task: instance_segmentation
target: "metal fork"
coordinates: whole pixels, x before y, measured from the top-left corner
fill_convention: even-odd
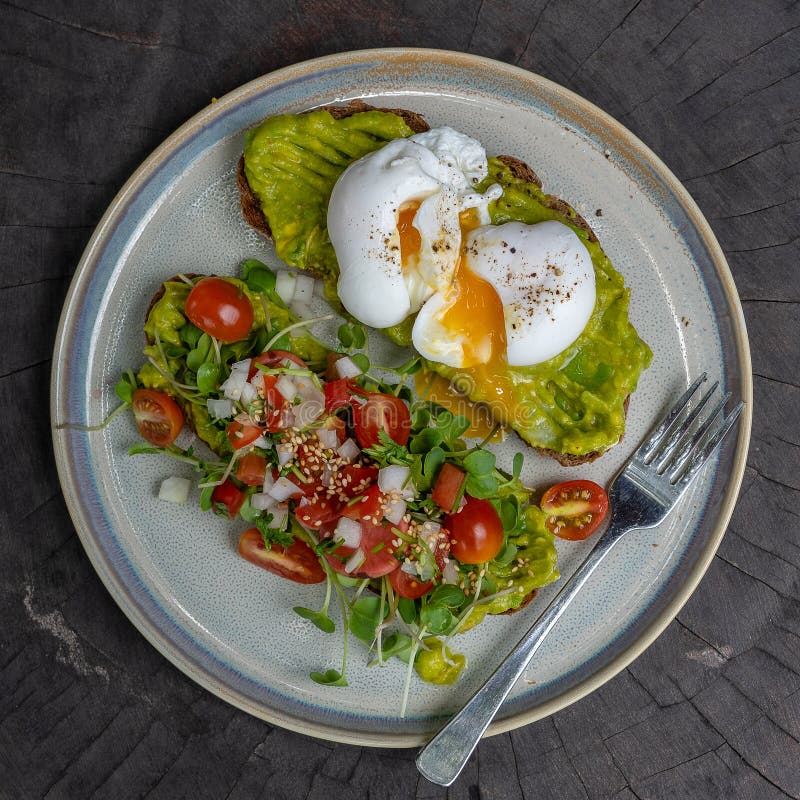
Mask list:
[[[699,417],[718,387],[718,381],[704,394],[693,409],[689,410],[690,401],[706,378],[705,372],[689,388],[634,453],[613,482],[609,492],[611,515],[607,529],[583,562],[522,639],[473,697],[434,737],[418,754],[416,764],[423,777],[442,786],[449,786],[457,777],[515,683],[522,675],[541,644],[571,602],[609,551],[628,531],[654,527],[665,518],[731,429],[744,406],[740,401],[726,417],[723,411],[731,393],[724,394],[701,423]]]

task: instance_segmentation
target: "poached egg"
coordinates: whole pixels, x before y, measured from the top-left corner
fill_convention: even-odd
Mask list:
[[[552,220],[531,225],[515,222],[491,226],[487,205],[503,193],[495,183],[482,195],[473,189],[489,172],[484,148],[477,141],[448,127],[393,141],[349,166],[335,184],[328,210],[327,227],[341,268],[337,291],[345,308],[362,323],[379,328],[391,327],[418,311],[412,332],[413,345],[425,359],[476,372],[475,377],[496,386],[498,397],[512,391],[503,377],[506,366],[530,366],[549,360],[575,341],[591,317],[596,297],[594,269],[588,249],[568,225]]]

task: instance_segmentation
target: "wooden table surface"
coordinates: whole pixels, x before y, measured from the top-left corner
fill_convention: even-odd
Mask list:
[[[356,798],[755,798],[800,797],[800,387],[797,376],[800,318],[800,4],[783,0],[539,0],[529,4],[482,0],[411,0],[393,5],[354,0],[142,2],[126,3],[20,0],[0,3],[0,340],[0,449],[3,453],[0,555],[0,797],[5,798]],[[741,496],[718,555],[692,599],[647,652],[600,690],[549,718],[482,742],[462,776],[448,792],[417,777],[412,750],[379,750],[332,744],[267,726],[200,689],[156,652],[121,614],[90,566],[67,513],[53,462],[48,404],[51,356],[58,315],[82,250],[107,205],[132,171],[167,135],[210,100],[255,77],[294,62],[337,51],[398,44],[469,51],[520,65],[575,90],[612,114],[648,144],[684,182],[715,230],[733,271],[747,318],[754,365],[755,416],[752,443]]]

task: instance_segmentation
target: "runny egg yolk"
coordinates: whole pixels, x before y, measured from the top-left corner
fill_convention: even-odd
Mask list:
[[[417,262],[422,243],[420,234],[413,222],[420,205],[419,201],[404,204],[399,210],[397,226],[400,242],[401,263],[404,270]]]
[[[513,399],[513,387],[507,376],[505,319],[502,302],[493,286],[470,269],[462,252],[456,267],[454,280],[447,296],[447,306],[438,321],[452,338],[462,342],[464,358],[462,370],[468,381],[473,377],[475,383],[491,389],[486,401],[498,421],[509,420]],[[413,222],[420,203],[412,202],[403,205],[398,211],[398,228],[402,265],[405,270],[415,265],[421,246],[421,237]],[[481,225],[477,210],[469,209],[459,215],[462,242],[468,233]]]

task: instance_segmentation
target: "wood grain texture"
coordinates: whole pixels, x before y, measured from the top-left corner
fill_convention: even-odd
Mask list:
[[[0,3],[0,336],[0,451],[6,454],[0,481],[0,558],[0,798],[119,798],[434,799],[731,798],[759,800],[800,796],[800,382],[797,375],[800,301],[800,4],[783,0],[541,0],[518,4],[496,0],[410,0],[397,4],[323,0],[89,2],[16,1]],[[72,274],[94,225],[126,177],[163,138],[209,101],[258,75],[299,60],[341,50],[394,45],[431,46],[473,52],[520,65],[574,89],[621,120],[654,149],[685,183],[711,222],[731,264],[744,304],[753,350],[755,401],[753,442],[741,497],[718,555],[695,595],[655,644],[619,676],[582,701],[543,721],[482,742],[457,784],[445,791],[417,777],[413,751],[373,750],[325,743],[265,725],[196,687],[147,644],[112,602],[81,550],[61,495],[51,452],[48,410],[50,360],[58,314]]]

